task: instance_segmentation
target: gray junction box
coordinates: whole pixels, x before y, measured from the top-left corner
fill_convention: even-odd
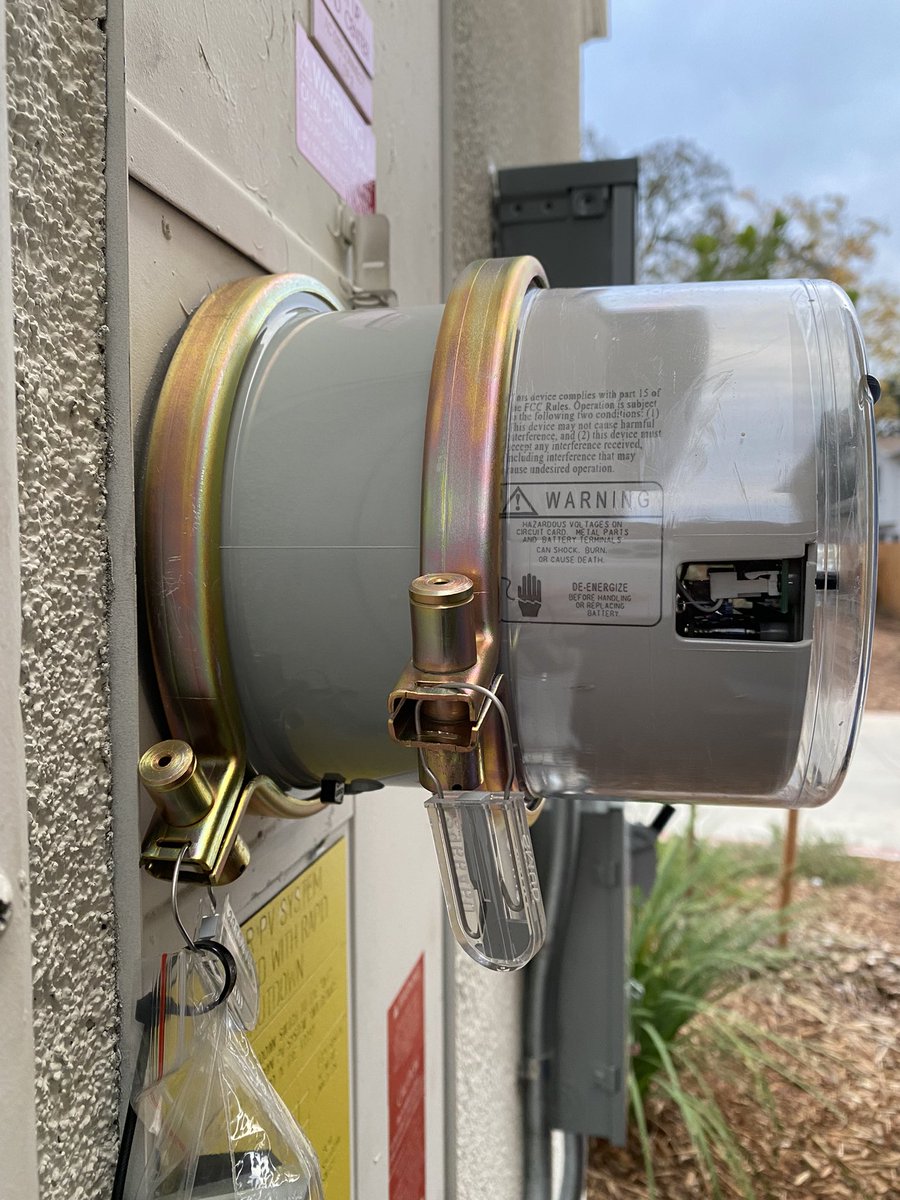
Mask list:
[[[568,882],[568,920],[559,933],[555,967],[551,981],[547,1041],[548,1120],[552,1128],[605,1138],[615,1145],[624,1145],[627,1131],[628,1021],[628,914],[631,882],[630,831],[621,805],[583,796],[579,804],[578,843],[573,876]],[[541,820],[535,828],[534,837],[539,869],[547,866],[544,845],[551,831]],[[552,808],[548,816],[554,818],[559,808]]]
[[[501,169],[497,175],[494,218],[495,252],[501,256],[532,254],[542,262],[553,287],[573,287],[630,284],[635,283],[635,259],[638,158]]]

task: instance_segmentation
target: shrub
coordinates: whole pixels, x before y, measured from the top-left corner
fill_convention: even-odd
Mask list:
[[[800,1050],[741,1019],[721,1002],[746,980],[782,967],[791,952],[775,948],[779,917],[768,896],[749,880],[754,864],[749,856],[743,864],[704,845],[676,838],[662,844],[656,885],[647,898],[634,897],[631,948],[636,997],[631,1008],[631,1033],[634,1045],[629,1084],[632,1114],[639,1134],[651,1197],[657,1195],[653,1178],[652,1143],[645,1103],[652,1091],[670,1099],[680,1113],[713,1197],[719,1195],[725,1178],[745,1197],[755,1197],[750,1168],[710,1085],[713,1071],[750,1074],[761,1102],[766,1104],[771,1071],[799,1086],[808,1086],[793,1071]],[[690,1036],[700,1024],[702,1037]]]
[[[798,845],[795,872],[796,878],[816,881],[823,886],[842,886],[874,882],[875,876],[871,864],[865,859],[848,854],[843,839],[836,835],[812,834],[801,839]],[[773,824],[770,828],[770,841],[763,845],[724,843],[708,849],[708,853],[719,856],[739,870],[743,876],[751,875],[760,878],[776,878],[781,873],[784,834],[782,826]]]

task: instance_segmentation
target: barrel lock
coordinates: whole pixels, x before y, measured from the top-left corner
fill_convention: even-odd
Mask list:
[[[490,669],[492,645],[484,634],[479,638],[475,625],[474,583],[467,575],[451,572],[436,572],[413,579],[409,589],[413,658],[391,696],[390,731],[396,741],[423,751],[427,764],[447,790],[474,790],[484,785],[486,775],[501,782],[508,770],[506,750],[497,739],[489,703],[475,690],[464,692],[446,685],[475,684],[496,692],[502,687],[502,678]]]
[[[299,801],[286,797],[273,781],[264,776],[245,777],[245,766],[236,756],[199,759],[190,745],[183,740],[169,739],[152,745],[139,759],[139,778],[156,805],[157,815],[148,832],[142,852],[142,863],[153,876],[170,879],[180,854],[185,849],[183,878],[218,886],[231,883],[246,869],[250,858],[249,849],[237,830],[248,807],[275,814],[278,805],[293,805],[294,811],[280,815],[298,815]],[[307,810],[318,811],[322,805],[307,801]]]

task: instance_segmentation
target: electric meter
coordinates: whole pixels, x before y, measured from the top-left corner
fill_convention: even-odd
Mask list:
[[[550,290],[534,259],[477,262],[461,277],[444,308],[347,311],[312,281],[292,276],[243,281],[210,296],[188,326],[164,386],[149,453],[144,542],[149,624],[171,734],[192,746],[196,764],[171,783],[155,747],[142,772],[162,811],[145,847],[145,864],[163,875],[181,844],[192,845],[184,866],[217,881],[243,865],[236,825],[244,806],[295,816],[326,775],[385,777],[421,763],[454,931],[473,956],[494,966],[519,966],[541,944],[543,919],[526,824],[544,795],[593,794],[642,800],[794,806],[822,805],[846,773],[864,701],[873,614],[874,536],[873,413],[863,344],[850,300],[831,282],[790,281]],[[211,818],[224,759],[234,799],[227,817]],[[216,826],[203,840],[191,832],[198,821]]]

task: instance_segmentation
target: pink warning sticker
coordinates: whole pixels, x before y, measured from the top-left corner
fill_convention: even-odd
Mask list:
[[[367,121],[371,124],[373,113],[373,87],[372,82],[331,14],[322,0],[313,0],[311,11],[311,23],[310,32],[312,39],[328,62]]]
[[[332,13],[346,38],[353,48],[370,77],[374,77],[374,29],[373,22],[360,0],[324,0]]]
[[[296,108],[297,146],[302,154],[354,210],[361,213],[375,212],[375,168],[376,148],[374,131],[365,121],[324,59],[298,23],[296,30]]]

